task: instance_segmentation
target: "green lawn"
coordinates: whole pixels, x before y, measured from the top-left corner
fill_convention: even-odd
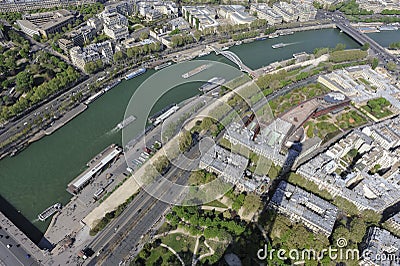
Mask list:
[[[212,201],[208,203],[202,204],[205,206],[217,207],[222,208],[227,208],[227,206],[221,202],[217,200],[213,200],[215,201]]]
[[[166,248],[160,246],[156,248],[154,248],[152,249],[150,255],[146,260],[146,265],[156,265],[159,263],[156,263],[159,258],[162,258],[163,261],[161,265],[169,265],[168,262],[168,258],[171,256],[176,256]]]
[[[323,122],[319,122],[315,125],[318,131],[318,138],[319,136],[322,140],[323,139],[329,134],[331,134],[339,131],[339,128],[333,124],[329,122],[321,121]]]
[[[339,125],[341,129],[345,130],[349,128],[352,128],[360,126],[366,123],[367,121],[367,119],[356,111],[354,110],[350,110],[352,111],[349,111],[339,115],[336,117],[338,125]]]
[[[195,238],[183,234],[177,233],[173,234],[170,234],[162,238],[161,239],[162,243],[163,243],[169,246],[173,249],[178,253],[183,252],[189,252],[193,253],[195,244]]]
[[[374,99],[368,101],[366,105],[361,107],[361,108],[375,117],[375,118],[380,119],[389,116],[393,114],[388,108],[391,104],[387,99],[380,97],[382,98],[378,98]]]
[[[380,119],[384,118],[393,114],[389,109],[385,107],[377,109],[372,109],[367,105],[363,106],[361,108],[372,115],[373,116],[378,119]]]
[[[269,102],[269,103],[274,115],[277,116],[290,109],[300,104],[300,103],[322,94],[324,94],[330,91],[329,89],[318,83],[312,84],[296,89],[285,95],[279,97]]]

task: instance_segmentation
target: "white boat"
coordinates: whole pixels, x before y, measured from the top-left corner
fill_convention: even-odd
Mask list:
[[[279,43],[277,44],[272,45],[272,48],[275,49],[284,47],[289,45],[291,44]]]
[[[88,105],[101,96],[101,95],[106,91],[102,90],[98,92],[92,96],[88,98],[85,102],[86,105]]]
[[[387,26],[383,26],[379,27],[379,30],[382,31],[395,31],[399,29],[399,28],[394,26],[386,25]]]
[[[138,70],[134,71],[129,74],[128,73],[125,77],[125,80],[129,80],[140,75],[144,74],[146,72],[146,68],[139,68]]]
[[[124,128],[131,123],[136,120],[136,117],[132,115],[128,117],[118,124],[117,127],[118,129],[122,129]]]
[[[172,62],[168,62],[163,64],[162,64],[155,67],[154,69],[156,70],[160,70],[169,66],[172,65]]]
[[[38,219],[41,221],[44,221],[50,217],[55,213],[60,210],[61,210],[62,206],[61,203],[56,203],[48,208],[38,215]]]
[[[188,72],[183,74],[182,77],[186,79],[191,77],[205,70],[210,67],[210,64],[204,64]]]
[[[202,57],[210,54],[210,52],[203,52],[199,54],[198,57]]]

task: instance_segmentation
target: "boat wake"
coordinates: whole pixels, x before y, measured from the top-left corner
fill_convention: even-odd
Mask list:
[[[293,42],[291,43],[286,43],[286,47],[287,46],[298,44],[302,42]]]
[[[37,218],[32,221],[30,222],[33,223],[39,222],[39,219]]]
[[[117,126],[107,132],[105,135],[110,136],[108,135],[112,135],[118,132],[119,130],[120,132],[120,128]]]

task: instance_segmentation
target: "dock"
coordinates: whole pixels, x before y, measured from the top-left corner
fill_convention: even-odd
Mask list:
[[[80,105],[68,112],[59,119],[56,121],[55,121],[53,125],[44,131],[45,135],[50,135],[63,126],[80,114],[87,109],[87,105],[83,104],[80,104]]]
[[[78,194],[80,190],[81,190],[100,173],[102,172],[103,168],[107,166],[122,153],[122,149],[116,145],[112,144],[106,149],[95,157],[95,159],[90,161],[90,167],[77,177],[70,183],[68,184],[67,191],[73,195]]]

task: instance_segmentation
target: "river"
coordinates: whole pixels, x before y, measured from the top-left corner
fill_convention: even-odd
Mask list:
[[[26,149],[14,157],[9,157],[0,161],[0,194],[18,210],[40,230],[44,231],[48,226],[48,222],[37,222],[37,214],[56,202],[67,203],[71,196],[65,190],[68,183],[84,170],[88,161],[99,152],[112,143],[121,144],[121,132],[116,132],[112,130],[123,118],[124,112],[131,96],[142,82],[154,73],[154,70],[149,70],[144,74],[129,81],[124,81],[119,85],[99,98],[83,113],[54,133],[32,144]],[[348,36],[334,29],[327,29],[314,31],[301,32],[273,39],[264,40],[232,47],[230,50],[238,55],[244,63],[253,69],[268,65],[273,62],[291,58],[292,54],[304,51],[310,52],[319,47],[334,47],[338,43],[345,43],[347,48],[355,48],[360,46]],[[153,112],[158,111],[168,104],[181,101],[198,94],[199,83],[179,86],[167,94],[155,105]],[[224,57],[211,54],[200,59],[213,60],[229,63]],[[292,44],[279,49],[272,49],[271,45],[281,42]],[[8,212],[1,206],[3,212]]]
[[[374,40],[384,47],[389,47],[390,43],[396,42],[400,42],[400,30],[395,30],[397,31],[383,31],[375,33],[368,33],[367,35]]]

